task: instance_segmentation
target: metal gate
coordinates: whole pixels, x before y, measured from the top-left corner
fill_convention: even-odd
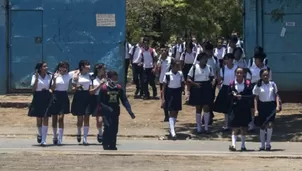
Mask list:
[[[22,89],[26,89],[30,88],[30,84],[32,76],[34,72],[34,67],[36,63],[43,60],[42,54],[43,56],[43,10],[15,10],[12,8],[9,9],[10,32],[9,36],[10,38],[10,49],[9,53],[10,59],[10,65],[9,69],[10,73],[9,77],[10,79],[10,90]]]

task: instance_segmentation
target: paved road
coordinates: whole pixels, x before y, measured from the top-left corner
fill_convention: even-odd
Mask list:
[[[268,152],[261,152],[257,151],[259,143],[247,142],[247,148],[251,150],[247,152],[238,152],[236,153],[228,151],[229,142],[217,141],[170,141],[148,140],[118,140],[118,151],[103,151],[102,146],[96,143],[94,143],[91,138],[91,144],[88,146],[78,145],[75,139],[68,139],[64,140],[65,145],[61,146],[55,146],[51,145],[44,147],[37,145],[34,139],[16,138],[0,138],[0,153],[21,152],[45,152],[75,154],[88,154],[95,153],[99,154],[130,155],[179,155],[218,156],[227,156],[231,155],[246,156],[280,157],[302,157],[302,148],[301,143],[297,143],[287,142],[289,143],[280,142],[272,143],[274,151]],[[239,142],[237,146],[241,146]]]

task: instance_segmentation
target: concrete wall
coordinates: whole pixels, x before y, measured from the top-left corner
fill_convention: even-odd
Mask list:
[[[124,57],[125,25],[126,21],[125,12],[125,0],[112,0],[108,1],[98,0],[6,0],[11,3],[9,13],[9,39],[10,48],[8,49],[9,55],[9,90],[15,92],[15,91],[28,89],[34,69],[36,63],[43,60],[48,63],[50,71],[53,71],[58,62],[63,60],[69,62],[72,70],[76,68],[80,59],[86,59],[90,61],[92,65],[99,63],[105,63],[108,69],[112,69],[117,70],[120,76],[120,81],[124,83]],[[2,19],[5,16],[3,8],[0,8],[0,65],[3,65],[6,49],[4,37],[8,34],[5,30],[5,25]],[[97,26],[97,14],[115,14],[115,26],[110,27],[102,25]],[[0,90],[7,88],[3,86],[8,81],[0,79]],[[7,75],[2,67],[0,67],[3,76]],[[0,4],[4,2],[0,0]],[[40,39],[43,40],[39,43]]]

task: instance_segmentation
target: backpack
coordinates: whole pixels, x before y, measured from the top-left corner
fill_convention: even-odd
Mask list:
[[[252,66],[254,62],[254,58],[250,58],[249,61],[249,67],[251,67]],[[265,66],[269,65],[268,64],[268,61],[266,57],[264,60],[265,61],[263,61]]]
[[[166,74],[166,86],[168,87],[170,80],[170,74]],[[180,82],[182,90],[184,90],[184,88],[182,84],[182,80],[183,76],[182,74],[181,77]]]
[[[244,82],[245,86],[244,90],[245,89],[248,88],[252,85],[251,84],[250,80],[245,80],[245,84]],[[232,90],[235,88],[235,80],[232,80],[230,84],[231,85],[229,85]]]
[[[194,63],[193,68],[192,81],[195,81],[195,75],[196,67],[196,63],[195,65]],[[212,71],[213,70],[211,66],[208,66],[210,71],[211,73]],[[211,78],[210,77],[210,79],[211,79]]]

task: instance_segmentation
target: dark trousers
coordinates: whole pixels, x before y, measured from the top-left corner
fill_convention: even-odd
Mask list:
[[[152,87],[153,93],[154,98],[156,95],[157,97],[157,89],[155,83],[155,75],[156,74],[152,73],[152,68],[144,68],[144,81],[143,88],[144,86],[143,90],[144,88],[145,97],[150,97],[150,94],[148,88],[148,84]]]
[[[117,137],[119,122],[119,116],[115,115],[111,115],[107,116],[103,116],[104,127],[103,138],[103,146],[116,146]]]
[[[127,79],[128,74],[128,70],[130,63],[130,59],[125,59],[125,84],[126,84],[128,80]]]
[[[142,66],[138,66],[138,64],[132,64],[133,75],[133,79],[134,83],[136,86],[136,93],[138,93],[139,92],[142,97],[143,94],[143,87],[144,77],[143,68]]]

